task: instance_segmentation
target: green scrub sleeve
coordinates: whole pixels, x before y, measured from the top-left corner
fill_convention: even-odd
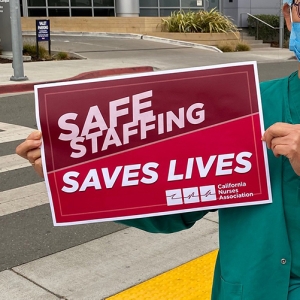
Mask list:
[[[159,216],[143,218],[126,220],[118,221],[117,222],[128,226],[135,227],[142,230],[153,233],[171,233],[179,231],[190,228],[194,225],[196,221],[197,221],[206,215],[209,211],[198,211],[194,212]]]

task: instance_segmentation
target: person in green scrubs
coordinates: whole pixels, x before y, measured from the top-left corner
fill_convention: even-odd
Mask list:
[[[268,156],[273,203],[264,205],[219,209],[219,233],[220,247],[215,268],[212,296],[212,300],[300,300],[300,133],[300,81],[298,71],[287,77],[262,83],[260,87],[261,91],[264,119],[266,131],[261,139],[266,142],[268,149]],[[121,223],[155,233],[170,233],[190,228],[208,212],[206,211],[194,212],[122,221]],[[291,31],[291,40],[290,49],[294,51],[296,56],[300,62],[300,0],[293,1],[289,0],[282,6],[287,26]],[[17,154],[29,160],[38,174],[43,176],[40,147],[41,143],[41,132],[35,131],[21,144],[16,149]]]

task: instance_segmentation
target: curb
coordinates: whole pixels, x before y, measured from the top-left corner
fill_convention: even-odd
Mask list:
[[[61,32],[56,31],[51,33],[51,36],[69,36],[67,35],[75,36],[79,36],[102,37],[119,38],[132,39],[139,39],[157,42],[170,44],[178,46],[187,47],[211,51],[215,52],[224,53],[216,47],[203,44],[171,39],[158,37],[145,34],[123,33],[98,32],[71,32],[59,31]],[[31,31],[23,31],[22,34],[24,36],[35,36],[35,33]]]
[[[92,79],[102,77],[118,75],[138,73],[141,73],[154,71],[154,68],[150,66],[142,66],[138,67],[118,68],[112,69],[100,70],[85,72],[77,75],[73,77],[64,79],[48,81],[28,83],[9,85],[0,85],[0,94],[17,93],[25,92],[34,91],[34,86],[38,84],[46,84],[60,82],[65,82],[79,80]]]
[[[222,53],[224,52],[214,46],[212,46],[201,44],[190,42],[183,41],[171,39],[164,38],[147,35],[143,35],[141,38],[141,39],[151,41],[166,43],[179,46],[188,47],[205,50]]]

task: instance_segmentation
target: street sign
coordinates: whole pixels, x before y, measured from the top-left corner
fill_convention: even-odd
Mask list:
[[[37,43],[41,42],[48,41],[48,51],[50,56],[51,54],[51,48],[50,29],[50,20],[36,20],[36,42],[37,58],[39,58],[39,44]]]
[[[36,20],[36,31],[37,41],[50,41],[50,20]]]

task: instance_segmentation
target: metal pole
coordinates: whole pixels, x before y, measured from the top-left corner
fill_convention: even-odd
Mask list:
[[[140,11],[139,4],[139,0],[116,0],[115,5],[116,3],[116,16],[119,17],[139,17]]]
[[[22,53],[23,49],[21,27],[20,18],[21,14],[20,13],[20,9],[19,0],[10,0],[10,11],[11,27],[12,45],[13,61],[12,65],[14,70],[14,75],[9,79],[12,81],[19,81],[28,80],[28,79],[25,75],[24,77],[23,60],[23,55]]]
[[[222,0],[219,0],[219,13],[220,11],[223,15],[224,14],[223,9],[223,5]]]
[[[0,2],[0,38],[2,51],[2,55],[3,57],[11,59],[12,57],[12,46],[11,35],[10,14],[10,5],[8,0],[4,2]]]
[[[280,26],[279,33],[279,48],[283,48],[284,34],[284,18],[282,10],[283,2],[283,0],[280,0],[280,24],[279,28]]]

